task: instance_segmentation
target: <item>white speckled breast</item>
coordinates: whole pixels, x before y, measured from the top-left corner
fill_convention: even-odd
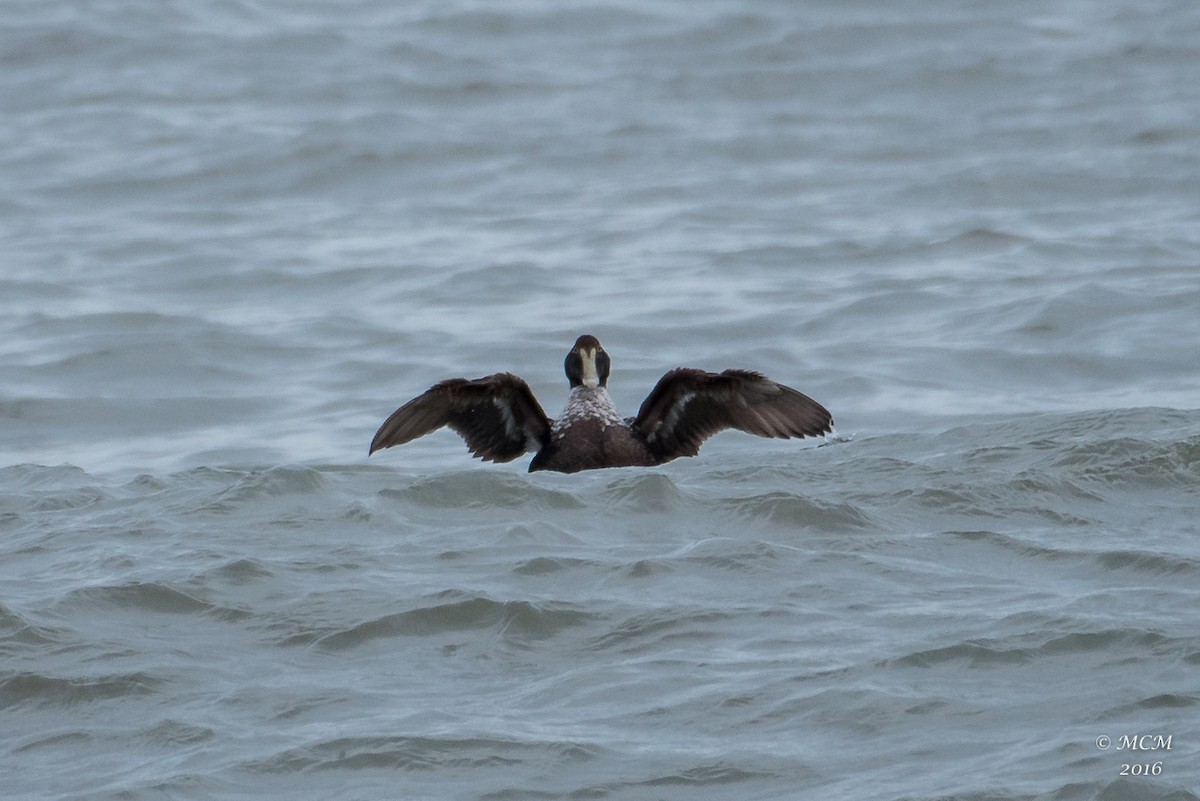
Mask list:
[[[554,438],[559,439],[574,425],[581,422],[599,420],[608,425],[624,425],[624,421],[617,412],[605,387],[590,388],[585,386],[579,386],[572,389],[562,413],[553,423],[551,433]]]

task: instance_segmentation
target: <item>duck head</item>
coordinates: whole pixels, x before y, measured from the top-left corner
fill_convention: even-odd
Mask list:
[[[611,365],[610,358],[597,339],[590,335],[584,335],[579,337],[565,359],[564,368],[571,387],[584,386],[590,388],[605,387],[610,373]]]

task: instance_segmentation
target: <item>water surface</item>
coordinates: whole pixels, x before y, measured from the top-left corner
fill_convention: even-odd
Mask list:
[[[11,799],[697,799],[1197,799],[1200,398],[1200,13],[1191,2],[1023,3],[592,3],[588,4],[129,2],[12,5],[0,36],[0,245],[0,775]],[[598,335],[614,358],[611,393],[629,414],[669,367],[752,368],[814,396],[834,412],[840,437],[802,444],[720,434],[693,461],[559,477],[473,461],[452,432],[366,457],[373,430],[396,406],[442,378],[516,371],[555,415],[566,395],[561,358],[580,333]],[[1170,750],[1128,751],[1121,736],[1170,736]]]

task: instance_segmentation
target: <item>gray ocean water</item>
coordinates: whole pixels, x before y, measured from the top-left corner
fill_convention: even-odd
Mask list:
[[[931,2],[382,2],[378,0],[4,0],[0,47],[0,795],[6,799],[702,799],[1186,801],[1200,793],[1200,9],[1194,0]],[[694,460],[565,476],[476,462],[449,431],[366,458],[373,431],[394,408],[442,378],[516,371],[555,415],[566,395],[562,356],[580,333],[598,335],[614,359],[611,393],[628,414],[669,367],[752,368],[814,396],[833,411],[840,435],[818,444],[721,433]]]

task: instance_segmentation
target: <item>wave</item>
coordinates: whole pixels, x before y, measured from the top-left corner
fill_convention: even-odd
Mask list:
[[[1187,648],[1190,644],[1182,638],[1172,638],[1153,631],[1128,628],[1116,628],[1089,632],[1072,632],[1054,635],[1038,632],[1023,632],[1010,638],[979,640],[972,639],[936,648],[922,650],[888,660],[882,666],[892,666],[928,668],[949,663],[963,663],[973,668],[994,668],[1027,663],[1044,658],[1098,654],[1109,659],[1122,652],[1144,653]]]
[[[29,705],[66,708],[93,702],[147,695],[157,691],[164,683],[162,679],[146,672],[137,672],[73,678],[50,675],[38,672],[19,672],[0,679],[0,708],[10,708]]]
[[[490,631],[501,642],[520,646],[552,637],[564,630],[585,626],[594,619],[594,615],[567,604],[536,603],[529,601],[499,601],[481,596],[439,602],[362,622],[347,629],[324,635],[315,641],[322,650],[338,651],[356,648],[381,638],[410,637],[414,636],[427,637],[450,633]],[[439,599],[457,597],[457,592],[440,594]]]
[[[549,742],[497,737],[361,736],[328,739],[280,752],[273,756],[243,764],[242,769],[257,773],[293,773],[298,771],[384,769],[423,770],[442,770],[447,768],[488,769],[519,762],[560,762],[568,764],[588,761],[602,754],[604,750],[588,743],[555,741]]]
[[[574,493],[540,486],[521,476],[486,471],[482,469],[419,479],[402,488],[380,490],[379,496],[433,509],[478,509],[497,508],[576,509],[584,505]]]
[[[85,613],[106,607],[154,614],[177,615],[189,615],[204,614],[228,622],[240,621],[250,617],[250,613],[240,609],[221,606],[201,599],[164,583],[135,581],[127,583],[89,586],[69,591],[55,604],[60,613]]]

